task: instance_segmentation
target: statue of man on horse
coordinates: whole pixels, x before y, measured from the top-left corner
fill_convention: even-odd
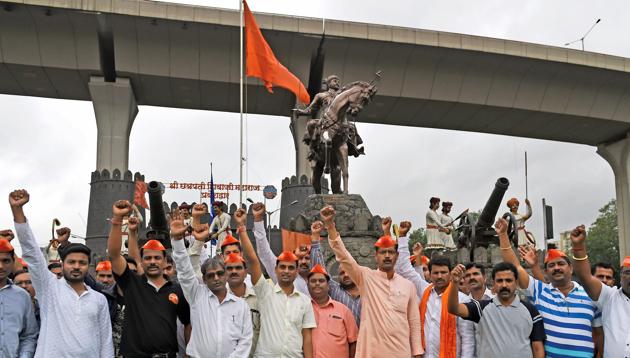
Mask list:
[[[312,183],[316,193],[321,193],[321,175],[326,174],[331,174],[331,187],[333,194],[348,193],[348,155],[356,157],[365,154],[361,139],[357,132],[355,121],[358,114],[372,99],[376,93],[377,89],[374,82],[354,81],[340,88],[339,76],[332,75],[325,79],[326,89],[315,96],[312,102],[306,109],[294,109],[295,116],[302,116],[306,115],[315,116],[319,114],[319,118],[311,119],[307,121],[307,130],[302,140],[310,147],[308,157],[312,172]],[[380,71],[375,75],[380,79]],[[343,191],[340,185],[343,178]]]

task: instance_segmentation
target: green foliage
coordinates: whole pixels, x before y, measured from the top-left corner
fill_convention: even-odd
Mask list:
[[[426,247],[427,241],[426,235],[425,228],[420,228],[411,232],[409,236],[409,247],[410,249],[414,246],[416,242],[420,242],[424,247]]]
[[[589,259],[591,263],[605,262],[610,264],[615,267],[619,267],[619,241],[616,202],[614,199],[599,210],[600,214],[592,225],[588,228],[587,243]]]

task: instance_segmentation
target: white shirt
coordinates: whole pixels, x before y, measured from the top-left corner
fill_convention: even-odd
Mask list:
[[[261,222],[254,222],[254,235],[256,242],[256,250],[260,260],[267,273],[274,283],[277,283],[277,278],[275,273],[275,269],[277,258],[271,249],[266,234],[266,230],[264,226],[264,222],[260,221]],[[295,289],[310,298],[310,294],[308,290],[308,285],[305,279],[298,274],[294,282]]]
[[[106,297],[86,286],[86,290],[80,295],[68,284],[64,278],[59,279],[47,269],[47,263],[39,248],[28,223],[15,223],[16,233],[22,249],[23,257],[28,264],[33,283],[40,307],[41,324],[35,357],[39,358],[58,357],[62,358],[89,357],[109,358],[114,356],[111,324]]]
[[[426,351],[424,357],[427,358],[439,358],[440,338],[441,300],[441,296],[432,290],[427,303],[427,309],[424,326]],[[395,272],[409,280],[416,286],[416,290],[420,301],[421,301],[424,291],[430,284],[424,280],[423,274],[418,273],[412,266],[409,259],[410,255],[407,236],[398,238],[398,250],[399,256],[395,265]],[[471,358],[474,356],[475,344],[475,338],[473,322],[464,320],[457,316],[457,356],[461,358]],[[459,303],[469,302],[468,296],[458,291]]]
[[[285,294],[278,284],[273,284],[261,276],[254,286],[261,315],[261,329],[255,356],[261,358],[303,358],[303,342],[302,329],[316,327],[316,321],[310,299],[295,289],[290,295]]]
[[[602,312],[602,320],[604,332],[604,357],[619,357],[630,358],[630,299],[623,292],[622,288],[610,287],[603,284],[599,299],[595,302]]]
[[[219,302],[217,296],[204,284],[199,283],[195,275],[183,241],[179,240],[171,240],[173,251],[173,259],[176,263],[178,279],[186,299],[190,303],[192,332],[186,351],[189,356],[194,357],[233,358],[243,358],[248,357],[251,349],[253,332],[249,306],[246,301],[228,292],[223,301]]]

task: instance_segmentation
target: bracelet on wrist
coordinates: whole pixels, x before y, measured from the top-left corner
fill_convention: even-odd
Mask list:
[[[113,219],[110,220],[111,224],[118,225],[122,225],[122,220],[118,219],[111,218]]]
[[[587,255],[586,255],[583,257],[578,258],[573,255],[572,254],[572,259],[576,261],[582,261],[587,260],[589,256]]]
[[[506,247],[500,247],[501,250],[510,250],[513,248],[510,246]]]

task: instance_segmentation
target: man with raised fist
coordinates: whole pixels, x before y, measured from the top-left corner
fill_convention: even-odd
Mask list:
[[[573,260],[575,271],[589,297],[596,302],[597,306],[602,310],[602,321],[604,333],[604,357],[625,357],[630,356],[630,256],[626,256],[621,265],[620,272],[621,287],[610,287],[604,284],[597,278],[591,274],[586,245],[586,231],[583,225],[572,230],[570,238],[572,242]]]
[[[23,257],[27,263],[40,307],[41,325],[35,356],[39,358],[56,357],[108,357],[113,357],[112,331],[107,301],[104,296],[85,285],[84,280],[88,272],[91,251],[86,245],[72,243],[60,252],[63,277],[59,279],[48,270],[46,261],[32,232],[22,208],[31,200],[27,190],[14,190],[9,196],[9,202],[13,215],[17,236],[22,248]]]

